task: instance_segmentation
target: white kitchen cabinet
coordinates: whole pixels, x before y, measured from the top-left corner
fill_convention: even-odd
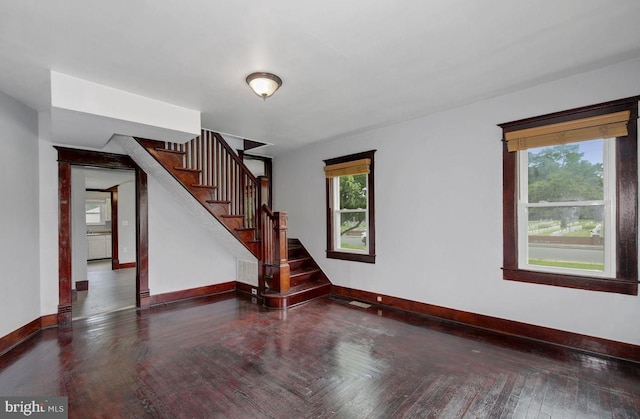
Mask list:
[[[93,235],[87,235],[87,259],[90,260],[98,259],[111,258],[112,256],[112,238],[111,234],[95,234]]]

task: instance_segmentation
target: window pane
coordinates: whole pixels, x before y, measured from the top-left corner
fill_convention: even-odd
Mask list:
[[[359,174],[357,175],[342,176],[339,178],[340,196],[340,209],[367,209],[367,174]]]
[[[105,205],[97,202],[86,202],[85,206],[86,210],[86,224],[102,224],[102,212]]]
[[[604,140],[600,139],[591,141],[536,148],[528,150],[528,203],[551,202],[599,200],[604,200],[603,173]]]
[[[604,213],[604,205],[594,206],[554,207],[528,208],[528,264],[533,265],[604,271],[604,236],[605,232]]]
[[[366,211],[357,211],[355,212],[340,213],[340,232],[339,247],[342,249],[350,249],[366,251],[367,247],[366,243],[367,237]]]

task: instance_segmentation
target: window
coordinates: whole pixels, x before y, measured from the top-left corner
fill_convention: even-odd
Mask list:
[[[106,223],[111,221],[111,192],[95,190],[87,190],[85,194],[85,213],[86,225],[96,226],[97,225],[106,225]]]
[[[327,257],[332,258],[371,263],[375,263],[374,161],[375,150],[346,156],[325,160],[326,189],[327,205]]]
[[[85,207],[86,225],[105,225],[106,217],[106,201],[97,199],[86,199]]]
[[[627,99],[500,125],[504,132],[503,167],[504,264],[503,278],[512,280],[600,291],[637,295],[637,182],[637,114],[638,97]]]
[[[518,206],[519,266],[532,270],[593,275],[611,278],[615,276],[615,252],[615,228],[611,228],[615,215],[615,146],[615,138],[611,138],[533,148],[519,151],[518,172],[520,183]]]

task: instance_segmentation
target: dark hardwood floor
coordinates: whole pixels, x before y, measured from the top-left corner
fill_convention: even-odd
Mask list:
[[[148,417],[175,418],[427,418],[627,418],[640,417],[640,364],[601,358],[555,346],[480,331],[458,325],[388,310],[356,307],[343,300],[322,299],[285,311],[267,311],[243,296],[227,295],[193,300],[156,307],[146,311],[126,310],[73,322],[72,330],[48,329],[0,358],[0,395],[23,396],[68,395],[70,418],[125,418]]]
[[[136,268],[129,268],[114,270],[111,267],[111,260],[91,261],[87,263],[87,277],[89,284],[89,289],[86,291],[77,291],[77,300],[72,303],[72,313],[73,321],[84,318],[127,308],[135,307],[136,301]]]

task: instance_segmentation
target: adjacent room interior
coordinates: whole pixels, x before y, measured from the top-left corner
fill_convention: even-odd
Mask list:
[[[129,308],[135,307],[135,276],[136,254],[135,227],[136,223],[135,204],[135,179],[133,171],[123,171],[115,169],[93,169],[75,166],[72,170],[72,187],[77,186],[77,193],[72,192],[72,204],[71,217],[74,230],[79,232],[73,236],[72,256],[73,264],[72,312],[74,320]],[[85,231],[85,240],[82,239],[81,231]]]

